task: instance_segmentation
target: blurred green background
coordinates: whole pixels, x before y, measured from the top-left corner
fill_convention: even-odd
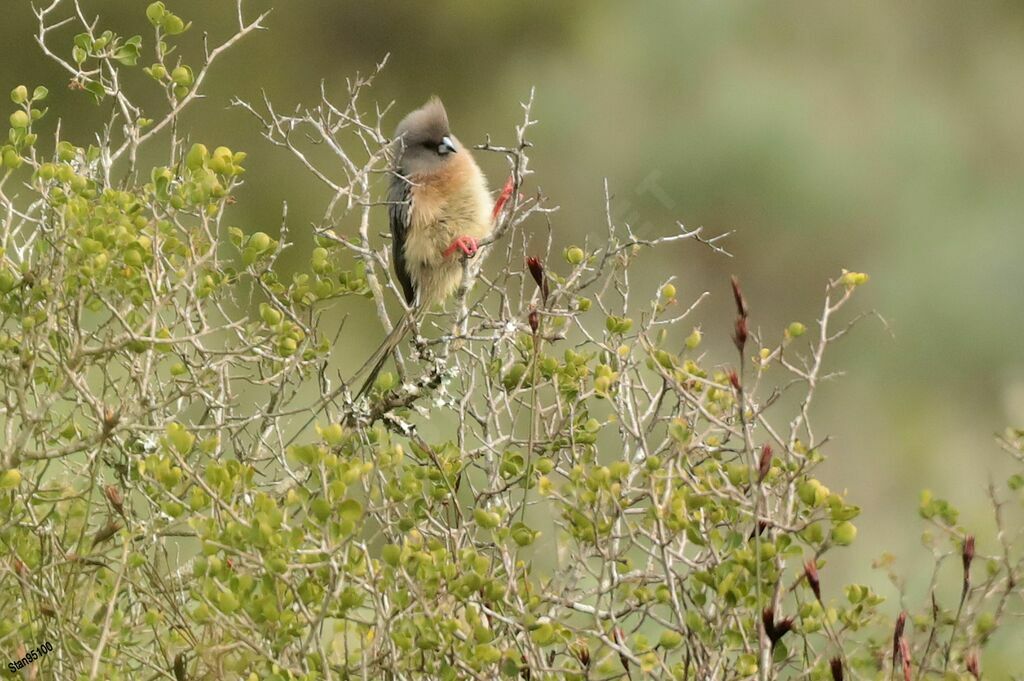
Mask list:
[[[858,548],[844,556],[846,575],[894,595],[869,565],[883,550],[895,553],[919,596],[928,553],[920,546],[917,495],[926,486],[962,506],[964,525],[979,528],[981,553],[994,552],[984,485],[1007,467],[991,436],[1006,425],[1024,423],[1024,262],[1024,6],[1017,2],[964,3],[956,0],[921,2],[598,2],[434,3],[279,0],[265,31],[249,38],[226,56],[209,81],[208,96],[185,121],[206,142],[248,151],[250,173],[231,222],[276,233],[283,200],[290,202],[290,225],[296,233],[321,215],[324,197],[290,157],[262,141],[253,119],[226,106],[232,95],[257,100],[262,87],[282,111],[298,103],[315,104],[320,81],[342,97],[345,77],[370,70],[388,52],[392,60],[370,95],[396,106],[388,127],[434,92],[445,99],[455,132],[467,143],[510,141],[520,102],[536,86],[532,191],[538,184],[560,209],[553,222],[558,249],[603,229],[602,180],[607,178],[617,198],[614,214],[645,235],[672,229],[675,219],[716,233],[736,229],[728,244],[736,258],[726,260],[694,244],[676,244],[646,258],[652,272],[677,275],[681,299],[708,289],[714,295],[699,315],[713,355],[727,361],[731,310],[727,275],[741,274],[756,325],[772,338],[791,320],[813,323],[826,279],[844,267],[872,274],[857,304],[884,314],[893,334],[869,320],[832,356],[831,367],[849,372],[819,394],[819,428],[834,435],[824,481],[863,507]],[[108,111],[63,87],[69,78],[39,53],[29,2],[6,4],[0,90],[21,84],[51,86],[50,109],[63,119],[65,136],[82,145]],[[232,29],[234,1],[168,0],[168,7],[220,39]],[[143,14],[146,3],[104,0],[85,5],[118,33],[150,35]],[[502,158],[481,159],[496,188],[507,174]],[[369,326],[359,350],[370,350],[378,332]],[[198,49],[201,33],[194,27],[182,42]],[[263,0],[245,4],[249,15],[274,4]],[[60,38],[70,53],[70,32]]]

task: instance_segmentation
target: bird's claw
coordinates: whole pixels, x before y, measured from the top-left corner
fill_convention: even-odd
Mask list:
[[[466,236],[458,236],[442,254],[446,257],[452,255],[456,250],[460,251],[468,258],[474,257],[478,250],[478,243],[474,238]]]

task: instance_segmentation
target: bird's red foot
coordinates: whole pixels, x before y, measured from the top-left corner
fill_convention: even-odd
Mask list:
[[[450,256],[457,250],[461,251],[467,258],[473,257],[478,252],[478,243],[474,238],[466,236],[459,236],[451,244],[443,253],[444,257]]]

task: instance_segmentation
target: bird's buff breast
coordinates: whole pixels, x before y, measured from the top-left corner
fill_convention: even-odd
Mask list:
[[[406,237],[405,250],[406,268],[421,295],[421,302],[428,305],[443,301],[460,283],[462,274],[461,255],[458,251],[446,257],[444,252],[458,236],[468,236],[480,241],[491,233],[491,199],[482,174],[471,159],[466,160],[430,178],[412,178],[413,184],[410,194],[410,210],[409,231]]]

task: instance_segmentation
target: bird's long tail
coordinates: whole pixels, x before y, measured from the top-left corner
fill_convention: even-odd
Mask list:
[[[358,399],[366,394],[373,385],[388,358],[415,323],[419,316],[416,312],[412,311],[405,314],[398,320],[393,329],[378,348],[353,375],[349,382],[353,382],[365,372],[369,371],[354,399]]]

